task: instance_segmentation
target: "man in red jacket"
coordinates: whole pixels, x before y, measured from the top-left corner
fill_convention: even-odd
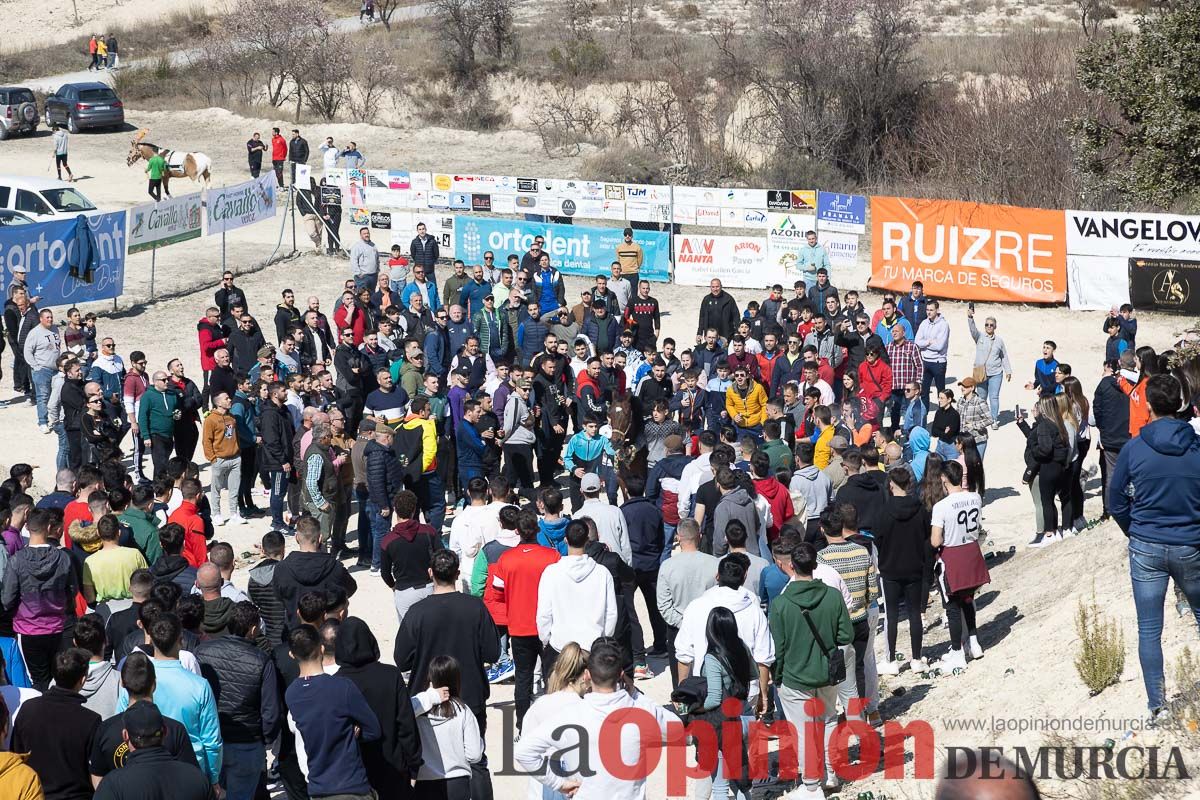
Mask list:
[[[278,127],[272,128],[271,149],[271,155],[273,167],[277,179],[277,183],[280,188],[284,187],[283,169],[287,160],[288,152],[288,144],[286,139],[282,136]]]
[[[760,496],[767,500],[771,513],[771,524],[767,529],[768,544],[774,544],[783,525],[795,514],[792,500],[788,488],[771,472],[769,455],[759,450],[751,459],[752,476],[755,489]],[[762,547],[763,552],[770,552],[766,547]]]
[[[210,306],[206,311],[206,315],[198,321],[197,328],[200,356],[200,361],[203,375],[202,384],[202,393],[206,406],[208,402],[210,373],[217,366],[213,356],[217,350],[226,347],[226,339],[224,330],[220,323],[220,310],[215,306]]]
[[[539,528],[537,515],[531,511],[521,511],[516,522],[521,543],[502,554],[495,565],[490,584],[501,596],[507,618],[509,638],[515,665],[515,683],[514,696],[519,730],[532,699],[534,662],[542,657],[543,674],[549,674],[537,628],[536,618],[540,578],[547,566],[558,561],[560,557],[557,550],[537,544]]]
[[[182,501],[180,505],[168,518],[168,523],[177,523],[185,530],[183,556],[190,566],[198,567],[208,560],[204,519],[198,513],[198,504],[202,491],[201,483],[197,479],[187,478],[180,482]]]

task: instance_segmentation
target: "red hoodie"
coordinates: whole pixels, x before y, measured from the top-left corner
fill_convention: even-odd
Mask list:
[[[287,141],[281,134],[274,134],[271,139],[272,161],[285,161],[287,158],[288,148]]]
[[[201,369],[206,372],[214,370],[216,366],[213,356],[216,351],[226,346],[226,341],[223,330],[218,325],[211,324],[205,316],[198,321],[197,326],[200,354]]]
[[[533,543],[523,543],[505,552],[496,562],[491,580],[491,586],[501,593],[507,617],[509,634],[513,636],[538,636],[536,619],[540,578],[546,567],[560,559],[559,551]]]
[[[207,560],[207,550],[204,523],[198,512],[196,504],[190,501],[183,500],[181,504],[168,518],[168,523],[175,523],[180,525],[184,528],[185,534],[184,545],[182,554],[189,565],[197,568]]]
[[[753,483],[757,493],[768,501],[772,517],[772,523],[767,529],[768,542],[772,543],[777,539],[784,523],[794,515],[794,508],[790,494],[787,488],[775,477],[754,479]]]

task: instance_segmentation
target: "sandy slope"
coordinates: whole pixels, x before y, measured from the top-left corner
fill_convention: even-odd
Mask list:
[[[194,0],[59,0],[55,2],[38,2],[34,0],[7,0],[0,6],[11,25],[0,46],[0,50],[17,50],[69,41],[81,35],[107,32],[116,27],[131,27],[145,21],[161,19],[193,7],[206,8],[214,14],[223,3]]]
[[[1008,423],[993,435],[987,458],[990,492],[984,520],[997,548],[1019,547],[1015,557],[996,567],[980,611],[981,638],[988,656],[962,677],[916,682],[906,673],[884,686],[885,713],[932,722],[939,747],[1002,743],[1036,745],[1041,735],[948,731],[949,719],[987,720],[993,715],[1027,718],[1138,718],[1144,707],[1122,535],[1111,525],[1043,552],[1023,550],[1032,528],[1031,502],[1020,486],[1022,440],[1014,425]],[[514,131],[490,136],[437,129],[392,130],[367,126],[339,125],[305,132],[314,145],[328,132],[340,141],[353,136],[373,163],[424,168],[439,166],[513,174],[571,175],[579,165],[570,160],[547,162],[535,139]],[[221,256],[215,241],[203,240],[163,250],[158,262],[158,286],[198,292],[101,320],[100,331],[116,338],[121,354],[143,348],[156,368],[177,355],[185,360],[190,375],[199,376],[194,326],[215,290]],[[1003,389],[1003,408],[1030,404],[1031,394],[1020,388],[1038,357],[1043,337],[1058,340],[1060,358],[1073,364],[1090,395],[1104,350],[1097,313],[979,305],[978,315],[995,314],[1014,359],[1017,378]],[[270,120],[244,120],[220,109],[185,114],[130,112],[131,123],[149,128],[155,141],[201,148],[215,159],[217,183],[245,176],[242,145],[251,130],[269,130]],[[1094,588],[1100,606],[1120,620],[1126,636],[1126,680],[1096,698],[1088,698],[1071,664],[1075,648],[1073,619],[1078,599],[1089,596]],[[122,207],[142,200],[141,172],[123,165],[129,134],[90,134],[73,137],[72,160],[78,173],[89,177],[80,185],[104,207]],[[253,312],[268,326],[279,290],[292,285],[299,295],[316,294],[328,309],[348,272],[344,261],[309,256],[239,279],[251,300]],[[0,409],[0,442],[8,446],[9,458],[37,464],[42,485],[53,477],[53,438],[37,434],[33,411],[24,405]],[[360,589],[351,611],[372,623],[384,653],[390,655],[396,626],[389,592],[381,581],[359,573]],[[701,288],[656,286],[655,291],[669,311],[664,334],[689,342]],[[240,269],[263,258],[273,247],[280,228],[266,223],[229,237],[229,262]],[[6,141],[0,149],[0,172],[45,173],[36,167],[48,160],[49,140],[44,138]],[[966,375],[973,352],[962,303],[944,308],[952,325],[950,375]],[[1143,314],[1138,343],[1164,346],[1183,325],[1179,319]],[[488,739],[493,760],[499,759],[505,737],[499,707],[511,701],[511,685],[495,690]],[[931,797],[929,782],[887,783],[875,776],[862,785],[894,796]],[[249,550],[267,528],[262,520],[238,529],[222,528],[217,537],[231,541],[239,553]],[[1168,611],[1166,642],[1169,661],[1196,634]],[[131,262],[130,292],[122,306],[145,297],[148,260],[142,255]],[[497,777],[498,798],[522,797],[524,779]],[[670,685],[665,676],[644,684],[654,698],[666,701]],[[866,278],[865,265],[851,275],[834,276],[839,286],[862,286]],[[665,796],[662,769],[652,783],[650,797]],[[945,647],[945,633],[929,637],[935,658]],[[1109,733],[1080,735],[1085,743],[1101,742]],[[1088,517],[1099,516],[1098,498],[1088,501]],[[577,293],[581,280],[570,279],[569,294]],[[890,696],[895,686],[907,688],[903,696]],[[753,293],[735,293],[743,305]],[[1184,795],[1176,786],[1170,796]]]

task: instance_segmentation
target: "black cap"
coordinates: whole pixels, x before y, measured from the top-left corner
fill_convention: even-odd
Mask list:
[[[164,722],[162,714],[153,702],[142,701],[132,705],[123,713],[122,720],[124,729],[128,732],[130,738],[143,738],[164,732]]]

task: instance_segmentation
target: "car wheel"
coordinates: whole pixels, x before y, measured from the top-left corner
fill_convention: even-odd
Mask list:
[[[8,135],[8,128],[4,125],[0,123],[0,140],[6,139]]]
[[[77,134],[81,132],[75,114],[69,114],[67,120],[68,131],[72,134]]]

